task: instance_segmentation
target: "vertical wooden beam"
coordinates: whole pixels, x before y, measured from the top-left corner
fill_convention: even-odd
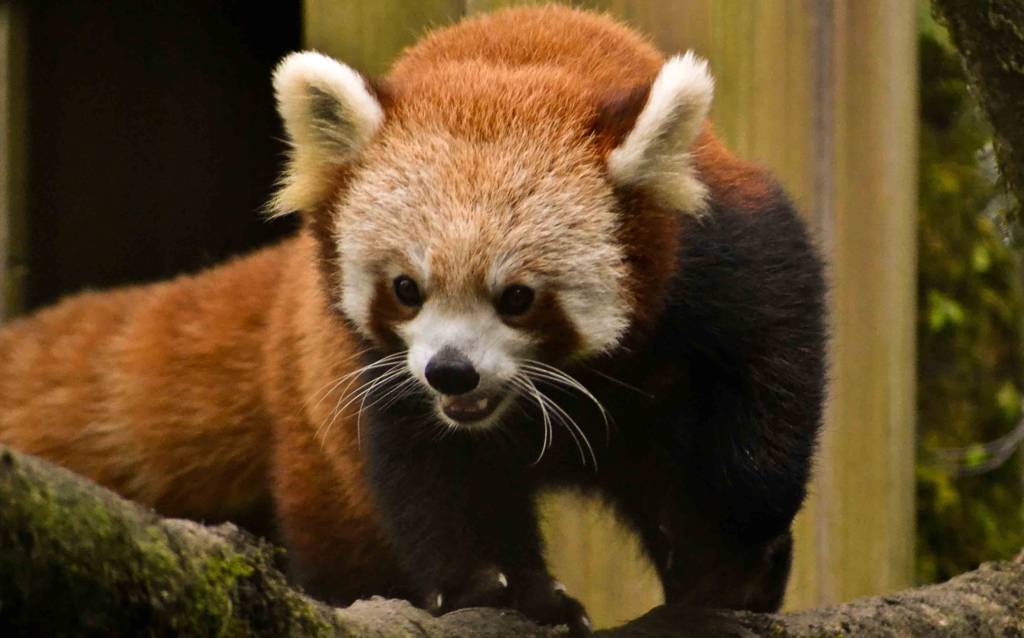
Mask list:
[[[449,24],[464,15],[464,0],[377,0],[356,2],[332,0],[304,0],[303,22],[305,46],[322,52],[345,62],[362,72],[375,76],[384,74],[400,51],[414,42],[429,28]]]
[[[0,322],[14,314],[22,306],[25,256],[25,205],[26,201],[25,112],[24,18],[21,8],[15,3],[0,4]]]
[[[822,234],[833,256],[834,302],[834,387],[832,395],[830,432],[825,442],[834,480],[833,507],[833,573],[843,575],[836,588],[839,599],[899,588],[911,580],[913,562],[915,271],[917,85],[916,80],[916,4],[899,0],[847,0],[835,6],[835,215]]]

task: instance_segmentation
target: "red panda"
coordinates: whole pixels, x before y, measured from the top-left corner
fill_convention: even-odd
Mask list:
[[[539,489],[563,485],[597,492],[636,530],[660,577],[668,602],[767,611],[780,606],[791,555],[790,525],[805,495],[824,394],[825,309],[821,260],[787,197],[765,171],[736,159],[718,143],[707,120],[714,85],[705,63],[691,53],[666,59],[641,36],[605,16],[551,6],[500,11],[432,32],[403,54],[385,78],[371,82],[341,63],[313,52],[291,54],[275,69],[274,86],[292,152],[272,210],[303,218],[295,238],[208,271],[155,285],[81,295],[0,330],[0,442],[59,463],[167,515],[248,523],[259,530],[271,515],[296,582],[334,604],[373,594],[405,596],[436,613],[473,605],[512,606],[537,621],[589,633],[585,611],[550,577],[542,557],[533,499]]]

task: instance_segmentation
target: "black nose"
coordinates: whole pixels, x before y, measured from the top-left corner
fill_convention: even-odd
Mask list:
[[[476,388],[479,382],[479,375],[470,361],[455,348],[445,347],[436,353],[427,364],[425,371],[425,375],[429,383],[433,388],[446,395],[458,395],[467,393]]]

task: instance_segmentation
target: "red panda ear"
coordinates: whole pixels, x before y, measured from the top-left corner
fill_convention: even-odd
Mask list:
[[[606,154],[622,143],[633,128],[640,113],[647,101],[651,88],[651,84],[643,84],[630,89],[617,89],[605,91],[598,99],[597,112],[590,128],[598,138],[602,150]]]
[[[362,75],[336,60],[315,52],[299,52],[287,56],[275,69],[273,83],[278,106],[292,149],[281,187],[271,202],[272,211],[278,215],[297,210],[313,210],[331,194],[338,168],[354,162],[383,123],[385,115],[378,93]],[[380,86],[381,95],[386,90]]]
[[[609,177],[616,185],[644,190],[665,206],[687,213],[698,214],[704,209],[707,188],[699,179],[690,150],[707,117],[713,94],[713,82],[705,61],[690,52],[667,61],[652,84],[605,102],[597,121],[613,134],[616,144],[606,159]]]

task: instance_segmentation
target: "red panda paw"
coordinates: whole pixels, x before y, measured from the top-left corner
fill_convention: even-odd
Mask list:
[[[564,585],[554,580],[544,571],[534,571],[519,574],[520,581],[516,589],[516,603],[515,608],[532,620],[543,625],[567,625],[570,638],[589,638],[592,634],[591,622],[580,602],[566,594]]]
[[[564,585],[552,579],[544,570],[534,570],[515,572],[503,572],[496,568],[479,569],[458,591],[436,592],[428,596],[428,607],[434,614],[441,614],[458,609],[483,606],[515,609],[540,625],[567,625],[570,638],[587,638],[592,635],[591,623],[581,603],[566,594]]]
[[[455,610],[471,607],[514,607],[507,575],[496,568],[482,568],[475,572],[458,587],[450,587],[442,591],[437,591],[428,595],[426,608],[434,614],[439,615]]]

